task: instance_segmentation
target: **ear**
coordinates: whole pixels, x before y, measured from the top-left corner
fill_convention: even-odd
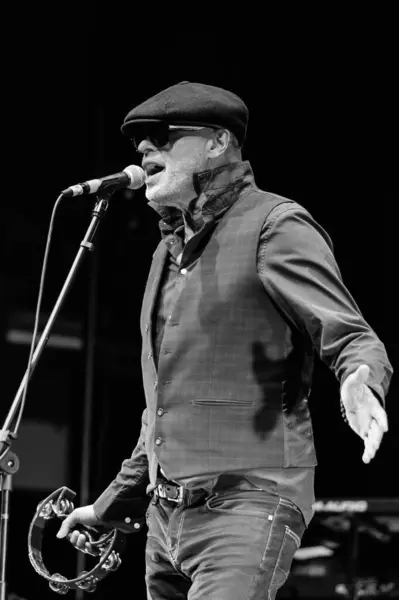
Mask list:
[[[230,132],[225,129],[220,129],[213,132],[212,136],[208,141],[208,158],[215,158],[223,154],[227,149],[229,145],[230,141]]]

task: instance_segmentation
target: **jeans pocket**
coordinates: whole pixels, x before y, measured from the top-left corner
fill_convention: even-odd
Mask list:
[[[295,553],[297,549],[298,550],[301,544],[301,540],[299,536],[288,526],[286,526],[286,530],[285,534],[286,536],[290,536],[294,539],[296,546],[294,554]]]
[[[222,493],[216,493],[207,498],[205,505],[209,512],[232,515],[270,517],[270,507],[263,501],[264,495],[263,491],[255,495],[258,490],[248,491]]]
[[[268,600],[274,600],[278,589],[284,584],[288,577],[294,556],[300,545],[301,539],[289,526],[285,525],[285,530],[283,539],[279,553],[276,561],[274,570],[270,582]]]

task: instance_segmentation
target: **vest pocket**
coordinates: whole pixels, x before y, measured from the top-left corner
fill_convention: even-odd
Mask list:
[[[201,399],[196,398],[191,400],[192,404],[197,405],[216,406],[220,405],[227,406],[240,406],[247,407],[252,406],[253,403],[254,402],[240,399],[215,398],[199,398]]]

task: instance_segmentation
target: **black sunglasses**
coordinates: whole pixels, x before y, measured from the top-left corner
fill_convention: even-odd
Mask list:
[[[143,140],[148,140],[157,148],[161,148],[169,143],[171,133],[178,130],[187,131],[198,131],[207,128],[206,126],[194,126],[174,125],[170,125],[166,123],[152,123],[137,127],[137,131],[132,135],[131,139],[136,152],[138,147]]]

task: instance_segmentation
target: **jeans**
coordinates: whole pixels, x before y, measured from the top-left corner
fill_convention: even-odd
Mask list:
[[[299,547],[305,526],[302,514],[296,506],[288,500],[267,493],[246,482],[219,491],[215,488],[211,494],[202,490],[190,492],[182,505],[178,506],[170,500],[154,497],[149,506],[147,513],[148,535],[146,549],[146,580],[148,600],[275,600],[277,591],[287,579],[294,554]]]

